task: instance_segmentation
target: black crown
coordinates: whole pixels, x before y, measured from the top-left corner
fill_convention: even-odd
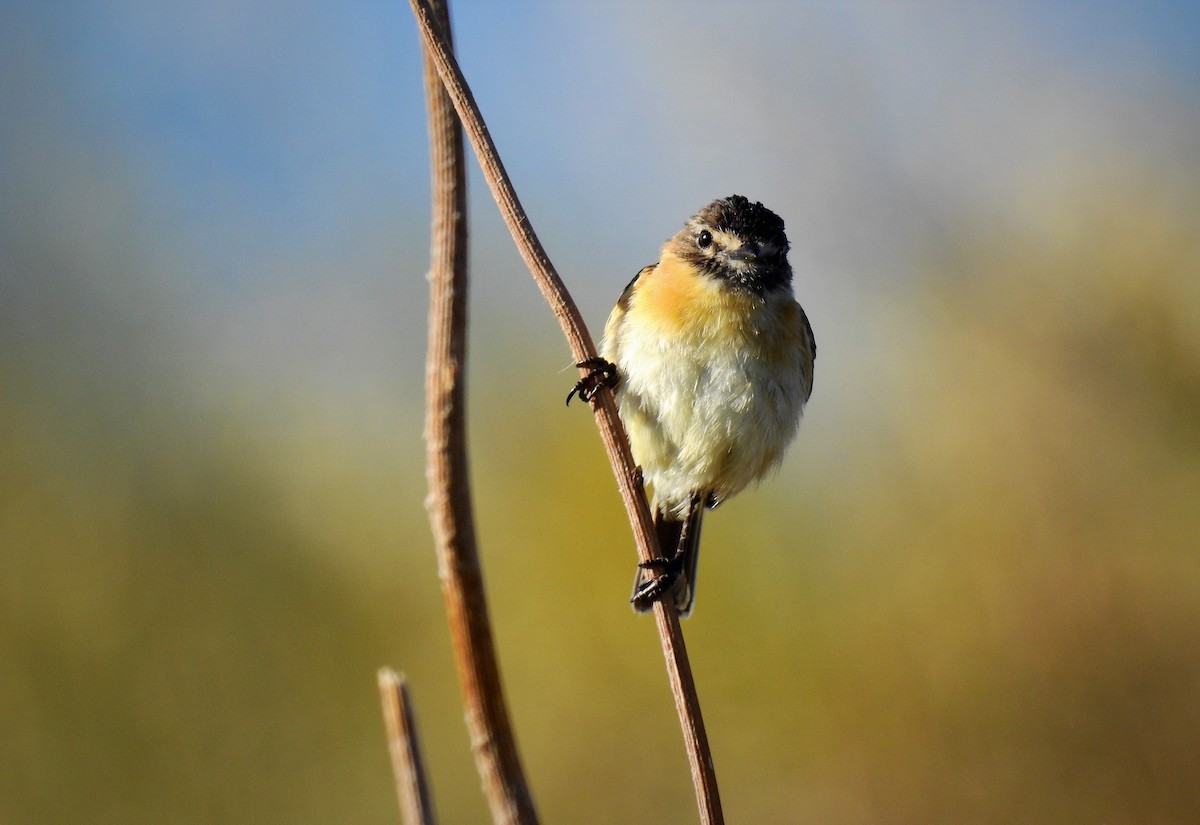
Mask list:
[[[752,202],[742,195],[733,195],[713,201],[696,215],[697,219],[717,230],[729,232],[743,239],[767,242],[786,247],[788,243],[783,220],[760,202]]]

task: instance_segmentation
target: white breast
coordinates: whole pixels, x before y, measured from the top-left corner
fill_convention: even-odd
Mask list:
[[[777,314],[769,302],[763,305],[759,317],[747,318],[740,334],[716,327],[704,333],[675,336],[642,334],[635,306],[617,331],[619,340],[605,343],[605,356],[616,362],[622,378],[616,393],[621,415],[630,435],[634,456],[654,489],[656,501],[662,506],[680,508],[693,493],[712,493],[718,501],[739,492],[773,468],[796,433],[806,396],[799,352],[780,352],[780,342],[794,338],[778,328]]]

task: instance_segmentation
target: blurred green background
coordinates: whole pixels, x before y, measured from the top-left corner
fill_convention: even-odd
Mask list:
[[[1200,821],[1200,160],[1200,13],[1194,3],[500,3],[454,0],[462,62],[537,229],[596,332],[621,288],[696,207],[734,191],[760,199],[787,218],[799,293],[820,340],[815,392],[801,434],[779,475],[711,515],[697,613],[685,624],[730,821],[774,823],[1179,823]],[[0,820],[9,823],[398,822],[373,675],[385,663],[410,675],[442,822],[487,821],[465,734],[424,508],[421,425],[428,206],[425,129],[416,32],[404,3],[37,3],[9,0],[0,9]],[[570,357],[472,169],[471,430],[479,527],[504,675],[534,794],[547,823],[694,822],[691,786],[652,624],[625,606],[635,553],[589,413],[563,407]]]

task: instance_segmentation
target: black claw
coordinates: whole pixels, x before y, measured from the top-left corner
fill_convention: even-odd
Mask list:
[[[566,403],[569,407],[570,402],[576,395],[585,402],[590,402],[597,394],[602,387],[614,388],[618,384],[619,376],[616,366],[605,359],[598,357],[594,357],[577,362],[576,366],[589,369],[589,373],[579,380],[566,398]]]
[[[638,563],[639,569],[658,571],[658,575],[646,579],[637,589],[630,600],[636,609],[640,611],[646,611],[669,591],[679,578],[683,571],[683,561],[682,557],[670,558],[659,557]]]
[[[645,561],[639,562],[637,566],[642,569],[651,570],[660,570],[665,571],[669,570],[674,560],[663,557],[658,557]]]
[[[640,611],[648,610],[652,604],[662,598],[671,588],[677,579],[678,574],[669,572],[645,581],[633,595],[630,601]]]

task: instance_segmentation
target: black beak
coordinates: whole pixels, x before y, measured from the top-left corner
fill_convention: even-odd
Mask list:
[[[730,251],[728,255],[731,260],[748,263],[752,263],[756,262],[761,253],[761,247],[756,243],[752,241],[747,241],[735,250]]]

